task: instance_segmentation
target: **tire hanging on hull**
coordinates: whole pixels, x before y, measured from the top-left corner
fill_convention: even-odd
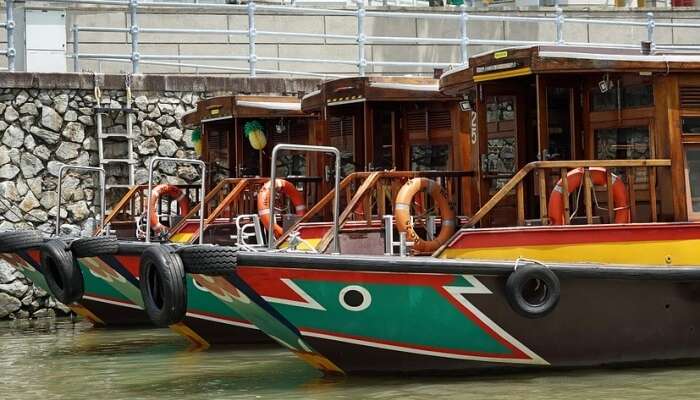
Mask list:
[[[507,299],[511,307],[514,311],[523,316],[529,318],[540,318],[545,316],[554,310],[559,302],[561,290],[559,280],[554,272],[545,266],[534,264],[527,264],[516,267],[515,271],[510,274],[506,282],[505,293]]]
[[[166,327],[182,321],[185,317],[187,306],[187,300],[186,277],[183,263],[178,254],[171,247],[163,245],[154,245],[145,250],[142,255],[140,262],[139,284],[146,312],[153,323],[160,327]]]
[[[43,273],[51,293],[59,302],[66,304],[70,304],[82,299],[84,292],[84,282],[82,274],[79,267],[70,250],[70,245],[60,240],[54,239],[40,245],[40,262]]]

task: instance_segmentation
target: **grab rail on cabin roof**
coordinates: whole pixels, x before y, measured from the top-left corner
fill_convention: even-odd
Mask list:
[[[627,179],[627,188],[629,195],[629,206],[631,213],[631,221],[635,222],[636,212],[636,201],[635,170],[641,168],[647,170],[648,180],[648,187],[651,223],[657,221],[656,169],[660,167],[670,167],[671,161],[667,159],[648,159],[644,160],[592,160],[570,161],[538,161],[527,164],[520,170],[491,197],[467,222],[467,226],[474,226],[480,222],[515,189],[518,225],[525,225],[524,188],[524,180],[533,170],[538,172],[537,181],[535,187],[539,197],[539,204],[540,220],[543,225],[548,223],[547,203],[550,193],[547,189],[547,170],[558,170],[560,177],[566,176],[569,170],[580,168],[584,168],[583,191],[587,224],[593,223],[592,185],[590,175],[590,167],[617,168],[624,168]],[[612,173],[609,169],[606,174],[607,178],[606,190],[607,194],[607,204],[613,204],[612,183]],[[568,196],[563,196],[564,210],[564,224],[571,224],[571,218]],[[562,193],[568,193],[568,184],[567,179],[562,179]],[[608,206],[608,216],[610,220],[614,220],[614,211],[613,207]]]

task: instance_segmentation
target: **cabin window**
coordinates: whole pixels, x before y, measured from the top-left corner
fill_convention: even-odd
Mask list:
[[[371,170],[387,170],[391,169],[395,166],[394,147],[394,133],[395,129],[394,116],[394,112],[386,110],[375,110],[373,114],[373,135],[372,139],[373,149],[373,158],[371,164]]]
[[[618,103],[621,108],[649,107],[653,105],[653,91],[652,86],[647,84],[624,86],[620,90],[618,86],[620,81],[615,81],[615,86],[603,93],[598,86],[591,88],[590,104],[592,112],[606,111],[613,111],[618,109]]]
[[[482,160],[482,170],[493,177],[490,189],[494,191],[500,189],[517,170],[516,108],[516,96],[491,96],[486,98],[487,118],[487,151]]]
[[[308,126],[306,121],[302,119],[286,119],[282,118],[274,124],[273,134],[271,136],[271,146],[282,143],[303,144],[307,144]],[[282,177],[291,176],[304,176],[307,174],[306,163],[306,156],[297,152],[290,152],[284,153],[277,159],[276,170],[277,175]]]
[[[692,212],[693,213],[700,213],[700,146],[685,146],[685,167],[687,191],[689,193],[688,200],[688,205]]]
[[[682,117],[681,122],[682,130],[683,134],[694,135],[700,135],[700,117]]]
[[[328,132],[331,146],[338,148],[341,154],[341,172],[342,176],[346,176],[356,171],[354,163],[354,118],[351,116],[344,116],[342,117],[331,117],[328,122]]]
[[[449,169],[450,146],[447,144],[421,144],[417,145],[412,145],[410,157],[411,163],[411,170],[416,171],[445,171]]]
[[[637,127],[607,128],[595,130],[596,149],[596,158],[600,160],[644,159],[650,158],[649,135],[649,130],[648,126],[639,126]],[[635,181],[639,183],[647,182],[646,169],[635,168]],[[622,169],[615,168],[614,173],[620,175],[626,172]]]

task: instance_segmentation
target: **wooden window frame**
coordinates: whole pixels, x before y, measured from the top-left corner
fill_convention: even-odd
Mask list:
[[[700,211],[693,211],[692,200],[692,192],[690,187],[689,172],[687,160],[687,155],[686,150],[689,148],[700,148],[700,142],[696,143],[696,142],[685,143],[684,141],[682,150],[683,158],[684,177],[685,189],[685,199],[687,210],[688,221],[700,221]]]

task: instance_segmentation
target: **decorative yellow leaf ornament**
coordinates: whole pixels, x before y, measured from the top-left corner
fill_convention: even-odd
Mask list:
[[[263,126],[257,121],[248,121],[244,126],[244,134],[248,139],[252,147],[257,150],[261,150],[264,149],[267,143],[267,140],[263,131]]]

